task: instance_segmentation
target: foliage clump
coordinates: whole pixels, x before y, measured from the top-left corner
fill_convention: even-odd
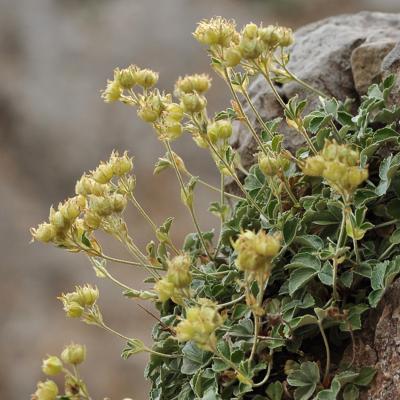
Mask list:
[[[97,304],[98,289],[88,284],[60,297],[67,316],[98,326],[121,337],[127,344],[122,354],[125,359],[139,352],[149,352],[150,360],[144,376],[152,383],[149,399],[172,400],[254,399],[259,400],[357,399],[362,388],[368,386],[375,372],[371,366],[355,369],[351,360],[344,362],[342,358],[345,347],[350,348],[368,310],[377,306],[386,289],[400,272],[399,244],[400,240],[400,168],[399,133],[395,130],[400,111],[388,101],[395,77],[388,76],[381,85],[373,84],[356,109],[351,101],[340,101],[316,90],[293,74],[288,68],[293,34],[288,28],[247,24],[239,33],[234,22],[219,17],[200,22],[193,36],[207,47],[213,69],[227,83],[233,98],[231,107],[211,117],[207,113],[206,94],[212,83],[209,75],[199,74],[178,78],[173,95],[155,89],[159,74],[134,66],[115,70],[102,95],[106,102],[118,101],[136,108],[139,118],[151,124],[167,152],[155,164],[155,174],[171,167],[175,172],[181,189],[181,197],[192,218],[195,231],[187,236],[182,246],[176,246],[171,235],[172,217],[158,226],[135,198],[136,179],[132,172],[134,161],[126,154],[112,153],[110,159],[82,176],[76,185],[76,195],[50,211],[49,221],[32,230],[33,239],[76,252],[84,252],[89,258],[99,278],[107,278],[123,289],[123,295],[131,299],[152,301],[161,315],[152,332],[153,346],[119,333],[107,325]],[[58,386],[52,381],[41,382],[32,398],[36,400],[90,399],[87,389],[75,368],[85,357],[85,349],[71,345],[58,357],[53,356],[44,361],[43,370],[48,376],[65,372],[65,393],[60,396]],[[250,79],[263,75],[281,105],[288,125],[305,140],[295,154],[283,148],[278,120],[264,121],[252,102],[247,90]],[[185,132],[189,133],[200,148],[210,152],[221,177],[221,187],[217,188],[192,175],[187,169],[182,158],[172,150],[172,144]],[[214,238],[214,231],[202,231],[195,211],[195,188],[198,183],[220,193],[220,200],[211,204],[209,210],[221,220],[220,236]],[[258,145],[257,161],[248,171],[241,165],[239,154],[228,144],[235,123],[243,124]],[[136,245],[124,220],[123,211],[131,203],[153,229],[155,238],[144,250]],[[113,276],[108,263],[120,263],[148,270],[149,290],[132,289]],[[292,98],[286,103],[280,96],[275,83],[293,81],[319,94],[320,104],[314,109],[307,108],[307,99]],[[107,254],[96,238],[96,231],[104,231],[121,243],[132,256],[128,259],[119,259]],[[240,195],[225,192],[226,178],[236,183]],[[241,103],[247,103],[259,125],[253,126]],[[63,363],[73,363],[74,371],[65,370]]]

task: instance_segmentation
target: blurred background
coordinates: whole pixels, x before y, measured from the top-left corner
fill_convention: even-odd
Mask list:
[[[105,105],[99,93],[115,67],[137,63],[160,72],[160,88],[171,90],[176,77],[187,73],[210,72],[205,51],[190,35],[199,19],[220,15],[237,20],[239,26],[250,21],[257,22],[287,24],[294,28],[327,16],[364,10],[400,12],[400,0],[91,0],[0,0],[0,238],[0,316],[0,399],[15,400],[28,399],[41,375],[41,359],[48,354],[58,354],[66,343],[73,341],[87,344],[88,358],[82,371],[94,399],[131,397],[136,400],[147,399],[147,386],[142,377],[147,357],[137,356],[125,361],[119,357],[124,342],[96,328],[73,320],[66,320],[57,296],[77,284],[88,282],[98,285],[101,291],[100,305],[106,321],[115,329],[130,337],[137,337],[151,345],[150,333],[154,321],[132,301],[122,298],[119,288],[96,278],[85,256],[70,254],[41,244],[30,244],[29,228],[48,217],[48,207],[73,194],[74,184],[84,170],[92,169],[114,149],[128,149],[134,157],[138,183],[137,196],[158,224],[169,216],[176,216],[172,235],[180,244],[185,234],[193,230],[188,214],[180,204],[178,187],[171,170],[158,177],[152,176],[154,162],[164,153],[151,129],[138,120],[133,109],[119,104]],[[175,147],[193,173],[212,183],[217,184],[217,175],[205,152],[184,138]],[[216,195],[199,188],[196,203],[203,230],[217,227],[217,219],[205,211],[207,202]],[[152,238],[150,231],[133,209],[126,215],[137,243],[143,246]],[[227,90],[216,78],[208,98],[211,113],[229,105]],[[142,287],[143,274],[128,267],[109,266],[119,278],[134,287]],[[117,256],[123,254],[116,244],[106,242],[107,252]]]

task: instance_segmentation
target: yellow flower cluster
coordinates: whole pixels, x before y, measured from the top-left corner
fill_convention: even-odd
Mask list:
[[[293,43],[294,39],[293,34],[291,29],[283,27],[271,25],[264,27],[252,23],[245,25],[240,33],[236,31],[235,22],[219,17],[208,20],[202,20],[199,24],[193,35],[201,43],[210,46],[212,54],[222,60],[226,67],[234,67],[241,63],[242,60],[254,60],[266,53],[271,54],[278,47],[288,47]]]
[[[202,349],[210,351],[215,350],[216,339],[215,332],[223,323],[224,319],[218,311],[215,303],[207,299],[199,299],[199,306],[190,307],[186,311],[186,318],[179,323],[176,328],[176,335],[178,340],[184,342],[192,340]]]
[[[262,229],[257,233],[247,230],[240,234],[238,238],[233,245],[234,248],[237,254],[236,264],[239,270],[240,270],[252,273],[259,273],[269,275],[271,267],[271,261],[279,252],[281,248],[281,243],[280,236],[265,233]]]
[[[345,144],[341,145],[334,141],[326,141],[323,149],[319,155],[308,158],[302,166],[303,173],[308,176],[323,177],[334,190],[346,197],[351,196],[355,189],[365,181],[368,177],[368,168],[360,168],[360,156],[358,151]]]
[[[36,392],[31,396],[31,400],[56,400],[57,396],[58,396],[59,390],[57,385],[54,381],[50,380],[46,380],[45,382],[38,382]]]
[[[171,299],[177,304],[182,304],[184,298],[190,294],[190,285],[192,280],[192,276],[190,271],[191,261],[189,255],[179,255],[170,260],[167,261],[167,268],[168,266],[167,274],[161,279],[156,282],[154,289],[157,293],[160,301],[164,302]]]
[[[94,306],[99,296],[99,292],[97,288],[90,285],[82,286],[76,286],[75,291],[61,295],[60,299],[63,304],[64,311],[65,311],[67,316],[71,318],[78,318],[82,316],[86,310]]]
[[[109,103],[124,99],[123,98],[124,94],[124,90],[131,90],[136,84],[144,89],[148,89],[154,86],[158,81],[158,74],[151,70],[147,69],[141,69],[133,64],[128,67],[123,69],[116,68],[114,71],[114,80],[108,80],[106,89],[102,93],[102,98]]]
[[[105,218],[115,213],[119,214],[124,210],[127,204],[127,195],[134,187],[134,178],[125,176],[133,169],[132,159],[125,152],[121,157],[117,152],[113,152],[108,162],[102,163],[93,171],[88,174],[84,174],[77,183],[75,189],[77,195],[59,204],[57,211],[51,206],[49,217],[49,222],[45,222],[30,230],[34,240],[45,242],[52,242],[58,246],[62,246],[72,251],[78,251],[82,249],[82,235],[86,232],[90,232],[99,228]],[[120,178],[118,184],[111,183],[114,177]]]
[[[278,154],[274,153],[270,155],[266,155],[261,151],[258,156],[259,166],[260,170],[262,171],[265,176],[271,176],[271,177],[275,176],[279,173],[285,171],[289,167],[290,163],[287,157],[282,154]]]
[[[66,371],[64,367],[63,363],[72,365],[75,367],[85,361],[86,355],[86,347],[82,345],[72,343],[64,348],[59,359],[59,356],[48,356],[42,363],[42,369],[43,373],[49,376],[54,376]],[[57,398],[59,391],[56,383],[48,379],[46,382],[39,382],[37,385],[37,391],[31,396],[32,400],[54,400]],[[76,394],[76,382],[73,382],[74,389],[70,393],[69,389],[68,380],[67,378],[65,388],[68,395]]]

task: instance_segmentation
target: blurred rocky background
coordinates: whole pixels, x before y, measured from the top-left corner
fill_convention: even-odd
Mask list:
[[[146,358],[139,356],[123,362],[119,355],[124,343],[102,331],[74,320],[66,320],[56,296],[78,284],[88,282],[96,283],[101,291],[100,304],[105,318],[111,326],[129,336],[139,338],[150,344],[150,332],[154,321],[133,302],[122,298],[119,289],[95,277],[87,260],[50,247],[30,243],[29,228],[47,217],[49,206],[72,194],[75,182],[84,170],[92,169],[114,149],[129,149],[135,157],[135,167],[138,180],[137,196],[159,224],[169,215],[176,216],[173,230],[176,241],[181,242],[185,233],[192,230],[190,219],[180,203],[175,177],[169,171],[158,177],[152,177],[153,163],[164,152],[151,130],[137,119],[134,111],[121,105],[105,105],[98,94],[115,67],[135,63],[155,69],[161,73],[160,87],[170,90],[176,78],[186,73],[209,71],[208,60],[204,51],[191,37],[196,21],[219,14],[236,20],[240,26],[248,21],[287,24],[296,27],[327,16],[364,10],[400,12],[399,0],[201,0],[0,0],[0,199],[0,273],[0,399],[19,400],[28,398],[41,374],[40,368],[41,360],[47,353],[56,354],[71,340],[88,345],[88,359],[82,371],[94,399],[131,397],[136,400],[147,399],[147,386],[142,377]],[[175,146],[193,173],[212,183],[216,183],[217,176],[205,152],[194,146],[188,137]],[[227,91],[213,74],[215,84],[209,95],[209,110],[216,111],[229,105]],[[215,196],[201,188],[196,199],[203,229],[215,227],[218,221],[205,211],[207,202]],[[132,209],[127,216],[134,236],[141,246],[153,238],[144,223]],[[114,266],[116,275],[133,287],[142,287],[143,273]],[[116,244],[106,243],[110,254],[123,255]]]

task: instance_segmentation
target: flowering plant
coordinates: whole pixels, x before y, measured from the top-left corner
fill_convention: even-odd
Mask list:
[[[176,82],[174,94],[155,90],[159,74],[134,66],[115,70],[102,95],[106,102],[120,102],[136,108],[139,118],[151,124],[167,152],[155,164],[155,174],[171,167],[175,172],[181,188],[181,198],[192,218],[195,231],[187,236],[182,246],[175,244],[170,234],[172,217],[159,226],[136,199],[132,160],[128,155],[115,152],[94,170],[83,175],[77,183],[74,196],[50,211],[49,221],[32,230],[33,239],[87,255],[97,275],[121,287],[125,297],[153,302],[161,315],[152,333],[153,346],[122,334],[108,326],[97,303],[98,289],[88,284],[60,297],[67,316],[95,325],[121,337],[127,343],[121,355],[126,358],[140,352],[149,352],[150,360],[144,376],[151,382],[150,400],[221,399],[294,400],[357,399],[360,391],[372,381],[375,371],[369,366],[354,368],[354,337],[368,311],[377,306],[386,289],[400,272],[399,244],[400,240],[400,168],[399,135],[395,128],[400,112],[389,100],[395,77],[388,76],[381,85],[373,84],[357,108],[319,92],[320,104],[314,109],[306,108],[308,100],[295,97],[286,102],[280,96],[275,83],[294,80],[311,91],[317,91],[293,74],[288,67],[293,34],[288,28],[247,24],[239,33],[234,22],[219,17],[199,22],[193,36],[207,47],[213,69],[227,84],[233,98],[231,107],[211,117],[207,113],[206,93],[212,81],[205,73],[182,77]],[[90,394],[75,367],[85,359],[85,347],[72,344],[59,357],[51,356],[43,361],[43,372],[48,375],[65,374],[64,394],[52,380],[41,382],[32,398],[36,400],[67,400],[90,399]],[[284,148],[278,121],[264,121],[246,90],[252,77],[262,74],[283,109],[287,124],[305,140],[294,154]],[[190,173],[171,144],[186,131],[200,148],[210,152],[221,177],[221,187],[216,188]],[[220,201],[211,204],[210,210],[221,220],[220,236],[215,239],[213,231],[202,231],[195,211],[195,188],[198,183],[220,192]],[[247,172],[229,141],[235,124],[243,124],[259,147],[254,164]],[[128,204],[132,204],[153,229],[155,238],[143,251],[131,236],[123,215]],[[110,263],[122,263],[148,271],[149,290],[136,290],[117,280],[111,272]],[[131,259],[119,259],[105,253],[95,234],[101,230],[112,236],[130,252]],[[254,127],[243,107],[245,103],[258,122]],[[235,194],[226,191],[227,180],[236,185]],[[347,347],[353,350],[353,357],[342,357]]]

